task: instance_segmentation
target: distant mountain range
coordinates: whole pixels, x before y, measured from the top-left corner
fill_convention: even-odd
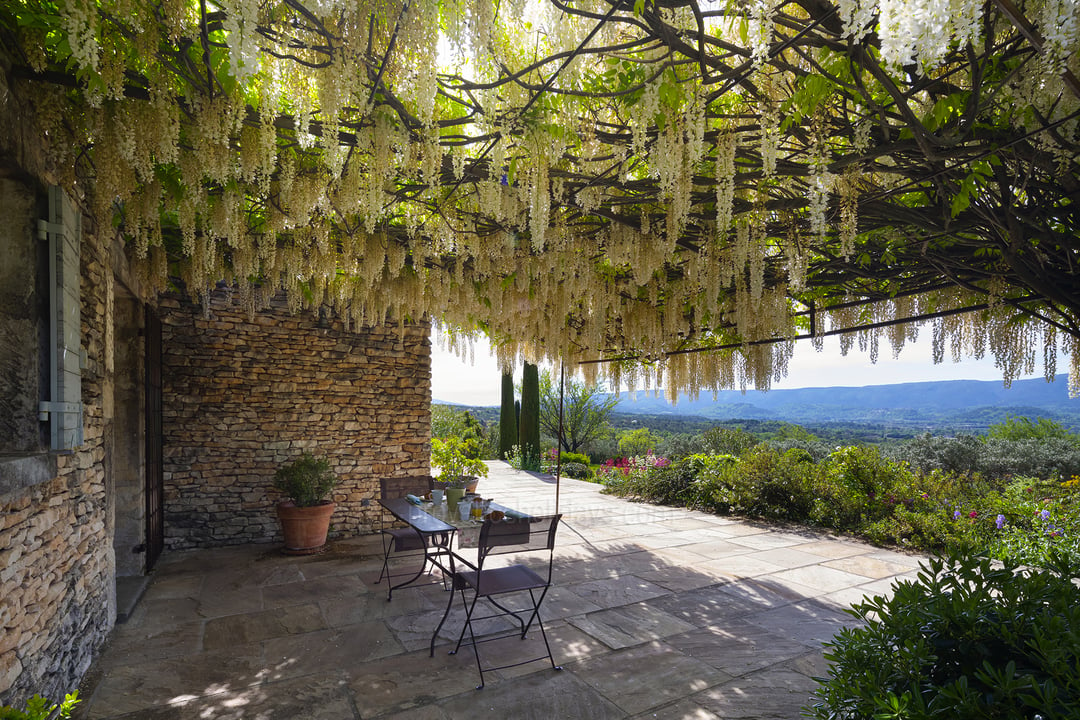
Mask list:
[[[1061,374],[1051,384],[1042,379],[1019,380],[1006,389],[1000,381],[957,380],[854,387],[832,387],[751,391],[722,391],[715,396],[704,392],[696,401],[683,394],[673,407],[661,393],[655,398],[651,392],[638,392],[635,398],[623,393],[615,413],[656,418],[698,418],[717,421],[745,420],[790,422],[805,425],[868,425],[906,429],[909,433],[927,431],[983,432],[991,424],[1004,420],[1008,415],[1050,419],[1075,432],[1080,432],[1080,399],[1068,398],[1068,375]],[[470,408],[486,421],[497,418],[497,408]]]
[[[1068,375],[1058,375],[1052,383],[1037,379],[1014,381],[1009,389],[999,381],[964,380],[908,383],[859,387],[833,387],[771,390],[767,391],[723,391],[717,394],[704,393],[695,401],[682,394],[674,407],[663,397],[640,391],[635,399],[624,394],[617,407],[618,412],[627,414],[695,416],[718,420],[746,419],[779,420],[796,423],[860,423],[885,424],[932,429],[944,427],[965,430],[979,430],[1010,415],[1048,418],[1080,432],[1080,399],[1068,398]]]

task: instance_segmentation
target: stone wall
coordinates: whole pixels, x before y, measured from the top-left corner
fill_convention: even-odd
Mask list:
[[[327,457],[342,482],[332,495],[338,505],[332,520],[331,537],[372,532],[388,521],[376,504],[379,477],[429,473],[430,433],[430,347],[427,324],[408,325],[402,335],[397,327],[368,327],[346,330],[338,320],[289,313],[282,303],[254,314],[219,297],[211,305],[209,313],[177,298],[162,298],[164,438],[166,546],[171,549],[281,540],[273,506],[279,498],[269,489],[275,469],[307,450]]]
[[[107,490],[111,426],[107,408],[112,379],[105,367],[104,329],[110,321],[106,313],[110,250],[90,234],[85,221],[81,249],[81,282],[82,344],[88,354],[82,374],[84,444],[68,455],[49,452],[35,413],[19,415],[19,431],[8,434],[7,454],[0,459],[4,481],[0,486],[0,704],[21,704],[35,692],[55,699],[75,689],[111,629],[115,616],[114,563]],[[16,179],[0,171],[0,257],[19,256],[30,263],[0,288],[0,317],[17,320],[18,337],[5,336],[1,342],[14,366],[31,368],[29,386],[4,392],[21,392],[19,401],[37,409],[40,335],[49,328],[30,320],[21,309],[37,307],[42,299],[33,279],[41,273],[35,232],[43,187],[23,177]]]

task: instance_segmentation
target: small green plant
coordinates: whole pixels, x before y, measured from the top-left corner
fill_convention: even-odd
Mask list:
[[[522,468],[522,459],[521,446],[516,444],[511,446],[510,450],[506,453],[506,460],[514,469],[521,470]]]
[[[439,467],[440,473],[437,478],[443,482],[447,483],[447,487],[465,487],[467,477],[486,477],[488,473],[488,468],[485,462],[479,458],[470,456],[468,443],[457,437],[450,437],[445,439],[433,438],[432,443],[432,450],[431,463],[433,467]]]
[[[278,469],[274,476],[273,487],[290,499],[299,507],[308,507],[321,504],[337,483],[337,476],[332,472],[328,459],[315,457],[311,453],[305,452],[297,460]]]
[[[569,462],[562,465],[562,473],[567,477],[585,480],[592,478],[592,472],[587,465],[575,462]]]
[[[62,720],[70,717],[74,707],[79,701],[77,691],[65,695],[64,701],[59,704],[52,703],[39,695],[35,695],[26,702],[25,710],[19,710],[9,706],[0,707],[0,720]]]
[[[579,463],[588,466],[590,463],[589,458],[586,454],[565,451],[560,454],[562,464],[573,463]]]
[[[1050,569],[1022,569],[1013,563],[997,564],[984,557],[953,556],[924,563],[915,581],[897,582],[890,599],[875,597],[856,604],[851,611],[864,626],[844,629],[827,645],[825,657],[830,663],[830,677],[820,679],[815,703],[803,713],[819,720],[967,718],[1017,720],[1041,717],[1045,720],[1075,719],[1080,700],[1080,589],[1074,584],[1078,568],[1057,562]]]

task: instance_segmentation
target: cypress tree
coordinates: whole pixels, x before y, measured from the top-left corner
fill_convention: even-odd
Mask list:
[[[522,468],[532,470],[539,470],[540,464],[540,422],[539,383],[538,366],[525,362],[523,374],[521,396],[521,407],[519,425],[519,438],[523,460]]]
[[[510,451],[518,439],[518,427],[513,378],[511,372],[504,372],[502,376],[500,418],[499,455],[500,459],[506,460]]]

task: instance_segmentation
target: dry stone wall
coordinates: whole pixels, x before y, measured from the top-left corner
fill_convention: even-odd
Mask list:
[[[111,273],[109,250],[87,231],[85,222],[81,248],[81,340],[87,355],[82,377],[84,443],[74,453],[57,455],[44,450],[0,458],[13,472],[12,482],[0,486],[0,704],[20,705],[35,692],[54,699],[75,689],[111,629],[115,618],[114,561],[107,491],[111,423],[110,410],[111,377],[105,366],[104,328],[108,325],[106,272]],[[0,186],[0,256],[9,246],[34,246],[35,203],[24,201],[41,191],[36,185],[21,182]],[[37,354],[37,338],[26,337],[43,329],[23,329],[16,350]],[[36,268],[19,279],[21,292],[33,295]],[[39,434],[35,415],[30,436]]]
[[[166,546],[173,549],[281,540],[273,505],[279,499],[270,488],[275,469],[306,451],[327,457],[342,481],[332,496],[338,505],[332,520],[331,538],[373,532],[389,521],[376,505],[379,477],[429,473],[430,446],[430,347],[428,326],[346,328],[337,320],[290,313],[281,301],[254,314],[218,294],[207,311],[177,297],[163,298],[160,304],[163,329],[163,402]]]

